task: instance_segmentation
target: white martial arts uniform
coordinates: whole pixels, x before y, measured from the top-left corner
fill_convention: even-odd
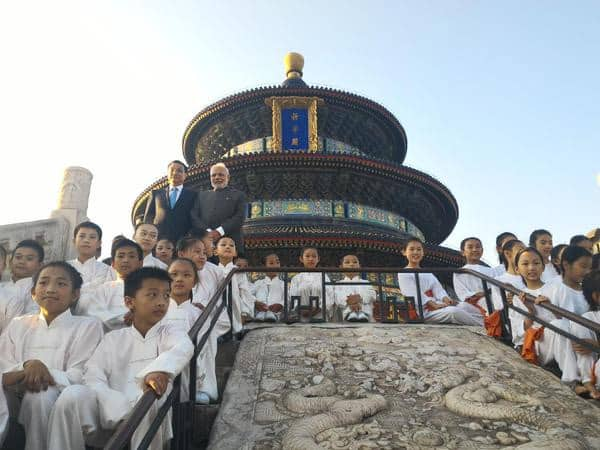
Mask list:
[[[449,323],[465,325],[483,326],[483,317],[480,311],[475,307],[465,302],[460,302],[455,306],[447,306],[443,308],[435,310],[428,310],[425,305],[430,301],[441,303],[445,297],[449,297],[439,281],[432,273],[418,273],[424,317],[424,320],[431,323]],[[415,275],[411,273],[398,273],[398,279],[399,287],[402,294],[407,297],[413,297],[415,302],[415,308],[418,314],[418,299],[416,286]]]
[[[125,327],[124,316],[129,311],[124,302],[124,280],[105,282],[94,289],[83,291],[75,309],[77,315],[81,315],[97,317],[102,321],[106,332]]]
[[[273,279],[267,276],[254,282],[251,288],[256,300],[267,305],[267,307],[278,304],[283,306],[284,302],[284,282],[276,275]],[[275,313],[278,318],[280,313]]]
[[[505,264],[500,264],[492,268],[491,269],[494,279],[506,273],[506,267],[503,265]]]
[[[242,313],[252,317],[254,316],[254,307],[255,299],[251,292],[251,287],[246,276],[241,273],[234,275],[231,280],[232,286],[232,327],[234,332],[239,332],[242,328]],[[219,263],[218,267],[221,269],[224,279],[233,268],[238,268],[231,262],[226,265]]]
[[[14,298],[23,305],[20,314],[37,314],[39,311],[39,307],[32,297],[31,292],[33,285],[33,281],[31,277],[26,277],[15,282],[11,281],[8,281],[0,283],[0,292],[4,292],[5,296]]]
[[[369,321],[373,321],[373,303],[377,297],[377,292],[369,281],[362,279],[358,276],[351,278],[344,276],[342,280],[338,281],[334,287],[334,303],[338,305],[338,307],[343,308],[343,317],[345,318],[352,312],[351,308],[347,305],[347,297],[354,294],[360,295],[362,302],[362,312],[368,316]],[[345,283],[363,283],[360,285],[354,284],[349,286]]]
[[[288,304],[290,309],[292,307],[291,298],[298,295],[302,306],[310,306],[310,297],[314,296],[318,297],[322,305],[323,300],[322,283],[322,274],[318,272],[302,272],[295,275],[291,280],[288,292],[289,300]],[[332,285],[326,285],[325,294],[325,300],[327,308],[327,312],[331,312],[335,301],[335,297],[333,287]],[[325,280],[328,284],[330,281],[329,277],[325,274]]]
[[[133,326],[113,331],[106,334],[85,366],[83,385],[72,386],[64,390],[55,405],[50,418],[49,449],[83,449],[86,444],[95,447],[102,447],[121,420],[126,419],[145,389],[144,378],[151,372],[166,372],[173,381],[189,362],[194,348],[188,336],[179,328],[159,321],[144,336]],[[147,429],[170,389],[157,401],[155,401],[131,439],[131,448],[137,448]],[[172,435],[170,413],[164,419],[149,448],[154,450],[163,449]]]
[[[217,290],[219,285],[224,279],[223,271],[216,265],[207,261],[202,269],[198,271],[199,283],[194,286],[193,295],[193,302],[196,303],[200,302],[204,305],[208,304],[208,303]]]
[[[503,283],[512,285],[514,287],[520,290],[524,290],[525,285],[521,276],[506,272],[494,278]],[[505,307],[501,296],[500,289],[494,286],[492,289],[492,302],[495,310],[501,310]]]
[[[112,276],[110,274],[111,267],[93,258],[88,258],[83,264],[78,258],[66,262],[78,270],[82,277],[85,288],[87,286],[92,286],[94,287],[112,280]]]
[[[477,277],[467,274],[459,274],[455,273],[453,276],[453,283],[454,289],[460,301],[464,302],[466,299],[471,297],[478,292],[484,292],[482,281]],[[461,268],[473,270],[493,278],[492,269],[480,264],[466,264]],[[483,296],[478,300],[477,304],[484,310],[489,313],[485,296]],[[488,283],[488,290],[493,287]]]
[[[21,316],[12,321],[0,339],[0,365],[3,373],[23,370],[23,362],[35,359],[42,361],[56,382],[56,386],[49,386],[47,390],[38,392],[30,392],[19,386],[11,386],[4,389],[13,416],[24,426],[26,433],[26,449],[39,449],[58,448],[46,445],[50,412],[60,393],[67,387],[81,382],[84,365],[93,353],[102,337],[102,327],[100,322],[95,318],[73,316],[68,309],[57,317],[48,325],[42,314]]]
[[[577,364],[582,383],[586,383],[591,382],[593,375],[595,375],[596,381],[596,388],[600,387],[600,362],[598,362],[599,355],[596,353],[590,353],[586,354],[576,353]],[[573,322],[570,322],[570,332],[581,339],[585,339],[598,340],[595,332],[583,326]],[[600,323],[600,311],[589,311],[583,314],[583,317],[593,322]]]
[[[548,328],[544,328],[542,337],[535,342],[535,348],[538,359],[539,365],[545,365],[555,359],[562,372],[561,380],[564,382],[571,382],[579,379],[576,357],[570,340]],[[522,345],[525,334],[524,325],[525,316],[511,310],[509,314],[511,321],[511,326],[513,337],[513,342],[515,346]],[[552,325],[569,332],[569,322],[564,319],[556,318],[553,313],[538,305],[534,305],[536,316]],[[540,288],[533,290],[524,287],[523,291],[537,297],[541,295],[551,298],[552,288],[553,284],[546,284]],[[518,307],[527,311],[527,309],[518,297],[513,297],[513,304]],[[532,327],[539,328],[542,326],[534,321]]]
[[[0,286],[0,335],[13,318],[22,315],[25,306],[23,301],[19,299],[13,290]]]
[[[552,263],[548,263],[546,264],[545,265],[544,270],[541,276],[541,279],[545,284],[555,281],[557,277],[561,277],[557,271]]]
[[[152,267],[159,268],[167,271],[168,265],[166,264],[162,261],[154,256],[150,253],[150,254],[146,255],[143,260],[143,267]]]

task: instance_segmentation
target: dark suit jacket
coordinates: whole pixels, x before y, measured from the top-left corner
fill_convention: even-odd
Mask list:
[[[226,188],[219,190],[204,191],[198,192],[194,206],[191,215],[192,219],[193,229],[199,231],[205,230],[209,228],[214,230],[221,226],[224,230],[226,235],[234,239],[238,253],[243,252],[243,241],[241,229],[246,216],[246,198],[244,193],[228,186]]]
[[[159,231],[159,235],[168,237],[175,243],[182,237],[189,233],[192,226],[190,213],[196,197],[196,192],[188,189],[184,187],[181,192],[177,201],[173,209],[171,209],[168,196],[167,188],[165,188],[151,191],[151,196],[147,203],[144,218],[144,223],[152,223],[156,225]]]

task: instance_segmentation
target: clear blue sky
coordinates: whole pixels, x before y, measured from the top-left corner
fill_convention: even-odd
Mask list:
[[[279,84],[284,78],[282,59],[287,51],[298,51],[305,56],[304,80],[310,84],[325,85],[364,95],[386,106],[401,121],[409,137],[406,164],[432,174],[452,190],[460,205],[459,223],[444,245],[455,247],[465,235],[481,235],[490,261],[495,234],[511,229],[524,239],[538,226],[552,230],[556,243],[600,225],[600,89],[600,2],[503,1],[251,1],[39,2],[3,2],[0,8],[0,42],[3,63],[0,78],[0,143],[5,191],[0,224],[45,218],[55,206],[62,170],[69,165],[83,165],[95,173],[88,215],[104,227],[108,240],[117,233],[131,234],[129,218],[131,204],[140,191],[165,172],[165,162],[181,156],[181,136],[188,122],[200,109],[226,95],[257,86]]]

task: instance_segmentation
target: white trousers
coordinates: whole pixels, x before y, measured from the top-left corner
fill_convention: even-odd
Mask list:
[[[480,311],[475,307],[465,302],[461,302],[456,306],[449,306],[433,311],[424,311],[425,321],[429,323],[445,323],[476,326],[483,326],[483,317]]]
[[[540,365],[545,365],[555,359],[562,372],[561,382],[571,382],[580,380],[579,370],[577,364],[577,359],[570,340],[567,338],[545,327],[542,339],[535,342],[536,351]],[[556,319],[551,322],[551,324],[564,330],[569,332],[569,321],[565,319]]]
[[[114,430],[106,430],[101,427],[97,397],[96,392],[87,386],[79,385],[72,385],[65,389],[59,398],[50,416],[50,431],[47,448],[51,449],[72,450],[84,450],[86,444],[95,447],[103,447],[108,441]],[[131,441],[131,448],[137,448],[149,426],[156,414],[161,401],[154,403],[133,435]],[[169,440],[171,436],[170,427],[170,414],[168,414],[149,447],[152,450],[161,450],[168,447]],[[167,392],[162,398],[166,398]]]
[[[38,392],[28,392],[22,393],[10,388],[4,390],[9,411],[11,417],[16,417],[18,421],[25,429],[26,437],[25,450],[45,450],[49,448],[47,444],[47,437],[49,426],[49,418],[52,408],[61,392],[54,386],[50,386],[47,390]]]
[[[591,381],[595,361],[598,361],[598,353],[593,353],[585,354],[575,353],[577,362],[577,366],[581,379],[582,383],[587,383]],[[570,327],[571,333],[582,339],[589,339],[596,340],[595,332],[581,325],[571,322]],[[596,362],[595,373],[597,381],[597,385],[600,385],[600,362]],[[589,320],[594,318],[588,317]]]

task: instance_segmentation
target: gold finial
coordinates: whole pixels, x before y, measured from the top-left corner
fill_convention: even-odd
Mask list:
[[[302,71],[304,64],[304,59],[302,55],[294,52],[291,52],[286,54],[284,58],[284,62],[286,73],[287,78],[301,78],[303,74]]]

